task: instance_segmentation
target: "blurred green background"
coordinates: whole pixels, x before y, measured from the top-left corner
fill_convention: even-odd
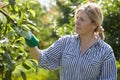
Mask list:
[[[12,18],[17,25],[18,29],[22,31],[26,31],[31,30],[40,41],[39,49],[45,49],[49,47],[52,43],[60,37],[65,35],[68,34],[73,34],[75,33],[74,28],[74,13],[76,8],[82,4],[93,0],[49,0],[46,5],[47,5],[47,7],[42,4],[37,0],[0,0],[6,4],[7,5],[3,8],[5,9],[0,9],[1,10],[5,12]],[[13,28],[14,25],[12,21],[7,17],[2,14],[0,14],[0,65],[0,80],[59,80],[59,70],[51,71],[43,69],[38,67],[38,65],[37,61],[30,59],[29,52],[29,50],[25,43],[24,39],[16,34]],[[111,45],[113,49],[115,54],[118,72],[118,79],[116,80],[120,80],[120,0],[95,0],[93,1],[101,5],[104,15],[104,21],[102,26],[103,26],[105,30],[105,34],[106,38],[105,41]],[[43,1],[43,3],[46,3],[44,0]]]

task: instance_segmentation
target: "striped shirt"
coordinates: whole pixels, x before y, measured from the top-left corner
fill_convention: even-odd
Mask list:
[[[112,48],[99,37],[97,42],[93,44],[90,48],[86,50],[85,54],[83,56],[81,53],[80,39],[79,39],[78,35],[69,35],[61,38],[54,42],[49,48],[44,50],[40,50],[40,58],[39,63],[40,67],[42,67],[46,69],[54,70],[60,68],[60,80],[116,80],[117,78],[117,72],[115,58]]]

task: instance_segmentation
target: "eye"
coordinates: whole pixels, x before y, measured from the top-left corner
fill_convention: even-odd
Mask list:
[[[76,20],[77,19],[80,17],[76,16]]]
[[[81,21],[86,21],[82,18],[80,18]]]

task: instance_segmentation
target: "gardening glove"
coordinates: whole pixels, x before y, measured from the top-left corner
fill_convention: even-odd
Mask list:
[[[39,41],[35,36],[34,34],[33,34],[29,31],[25,33],[27,34],[24,35],[26,35],[25,39],[26,43],[29,47],[34,47],[39,45]]]
[[[21,30],[15,25],[14,24],[13,28],[18,35],[22,37],[24,37],[25,40],[27,45],[30,47],[34,47],[39,45],[39,41],[35,36],[35,35],[30,32],[32,31],[25,31]]]

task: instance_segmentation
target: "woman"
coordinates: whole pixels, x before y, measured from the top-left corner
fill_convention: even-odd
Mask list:
[[[75,27],[77,35],[71,35],[65,36],[61,38],[57,41],[51,46],[48,49],[39,51],[40,50],[36,47],[31,48],[30,51],[33,58],[39,61],[39,65],[44,68],[49,69],[57,69],[59,66],[61,69],[60,76],[60,80],[116,80],[117,73],[115,59],[114,54],[112,48],[108,44],[103,41],[105,37],[104,34],[104,30],[102,26],[103,16],[101,9],[97,4],[93,3],[89,3],[85,5],[76,10],[75,17]]]
[[[40,66],[46,69],[50,69],[54,70],[58,68],[60,68],[60,80],[116,80],[117,73],[115,59],[113,51],[110,45],[109,45],[103,41],[105,37],[104,36],[104,30],[102,26],[103,16],[101,9],[97,4],[93,3],[90,3],[86,4],[77,9],[75,15],[75,23],[76,35],[68,35],[63,37],[59,39],[51,45],[48,49],[44,50],[39,50],[37,46],[38,44],[38,39],[34,36],[32,34],[32,38],[30,40],[26,39],[26,42],[29,47],[30,45],[30,54],[34,60],[35,59],[38,60]]]

